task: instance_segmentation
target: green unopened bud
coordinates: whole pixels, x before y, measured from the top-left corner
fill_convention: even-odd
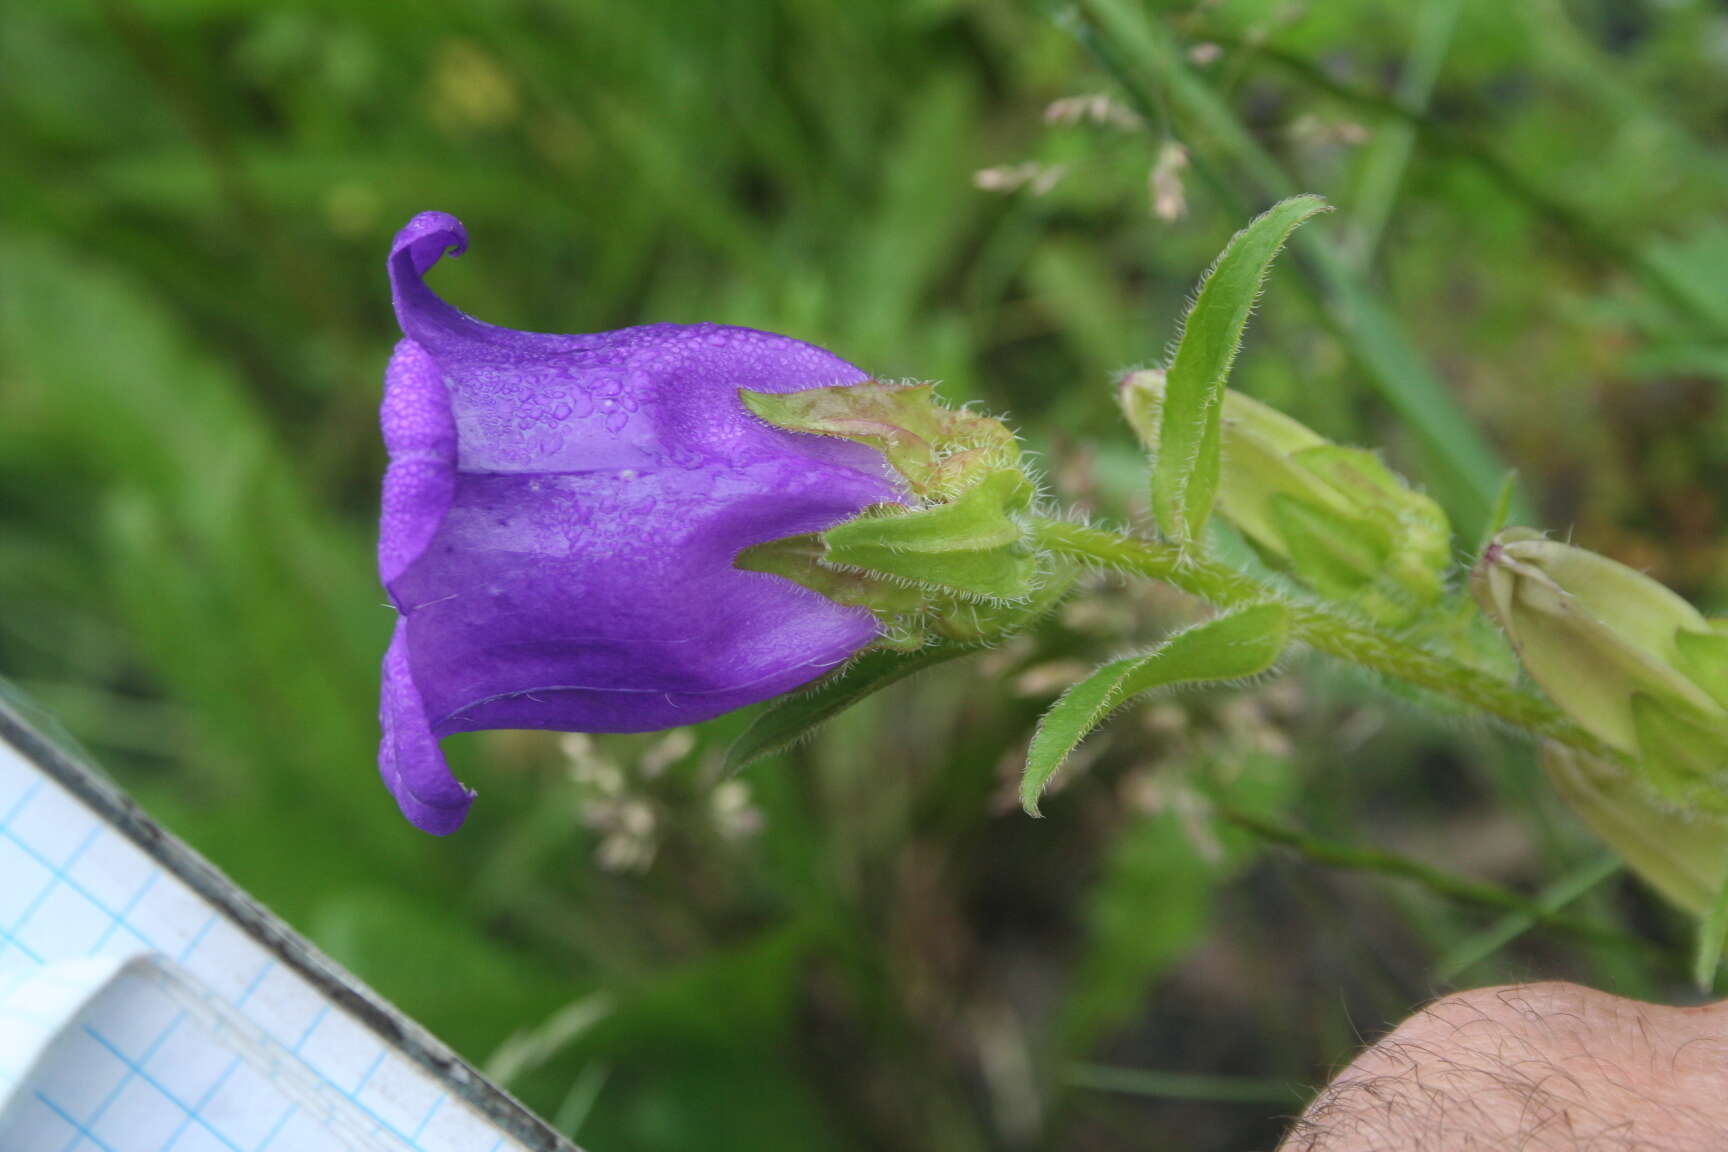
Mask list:
[[[1450,527],[1438,504],[1411,488],[1371,452],[1335,444],[1281,413],[1234,391],[1225,391],[1221,423],[1223,463],[1216,508],[1246,535],[1263,555],[1327,597],[1356,600],[1364,611],[1389,623],[1403,623],[1444,594],[1443,575],[1450,563]],[[1164,391],[1164,373],[1150,369],[1129,374],[1122,382],[1119,399],[1127,418],[1148,451],[1156,451]]]
[[[1728,715],[1712,696],[1680,668],[1687,663],[1705,671],[1711,655],[1681,636],[1694,633],[1707,640],[1715,635],[1703,617],[1684,600],[1645,575],[1602,556],[1518,528],[1501,533],[1485,550],[1471,577],[1472,590],[1484,610],[1502,626],[1529,675],[1582,727],[1616,749],[1637,756],[1640,750],[1632,700],[1643,695],[1669,707],[1721,722]]]
[[[1376,577],[1392,560],[1395,545],[1390,532],[1370,519],[1340,511],[1330,503],[1276,493],[1266,502],[1266,512],[1288,567],[1313,589],[1333,599],[1351,599],[1370,589]],[[1267,546],[1261,537],[1253,537],[1265,552]]]
[[[1633,870],[1676,905],[1702,920],[1710,912],[1728,868],[1728,824],[1711,814],[1674,811],[1652,799],[1640,780],[1624,769],[1552,742],[1543,748],[1543,765],[1558,792],[1589,826],[1620,855]]]
[[[1724,621],[1709,621],[1710,632],[1681,631],[1676,637],[1673,661],[1678,669],[1708,694],[1719,705],[1728,708],[1728,634],[1723,631]]]
[[[1720,712],[1705,712],[1682,702],[1639,693],[1633,696],[1631,707],[1640,774],[1658,797],[1682,810],[1728,815],[1728,723]]]

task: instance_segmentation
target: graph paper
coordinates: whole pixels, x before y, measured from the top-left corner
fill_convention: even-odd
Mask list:
[[[573,1146],[242,893],[208,863],[151,822],[118,789],[27,721],[16,703],[0,696],[0,1152],[576,1152]]]

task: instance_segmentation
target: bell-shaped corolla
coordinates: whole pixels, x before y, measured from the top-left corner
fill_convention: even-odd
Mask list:
[[[416,216],[397,237],[388,260],[396,312],[403,334],[387,370],[381,423],[388,452],[379,547],[380,576],[399,617],[384,661],[380,770],[407,819],[428,832],[447,835],[462,823],[474,795],[447,768],[438,740],[456,732],[504,728],[633,733],[689,724],[786,692],[820,676],[875,640],[880,625],[867,607],[840,604],[781,576],[734,566],[739,552],[768,541],[827,530],[871,505],[903,501],[902,486],[869,446],[775,428],[746,409],[739,392],[776,393],[859,383],[867,374],[822,349],[787,337],[719,324],[656,324],[591,335],[550,335],[510,330],[477,321],[440,299],[423,280],[442,256],[465,250],[465,229],[448,213]]]

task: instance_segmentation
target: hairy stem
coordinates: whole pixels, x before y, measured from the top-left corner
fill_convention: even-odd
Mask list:
[[[1353,619],[1322,605],[1297,601],[1291,604],[1296,638],[1310,647],[1495,717],[1543,739],[1561,742],[1601,758],[1618,762],[1620,755],[1572,722],[1548,701],[1506,680]],[[1093,566],[1106,567],[1165,582],[1220,607],[1234,607],[1271,599],[1290,601],[1288,594],[1227,566],[1165,543],[1044,517],[1033,524],[1036,541],[1047,550]]]

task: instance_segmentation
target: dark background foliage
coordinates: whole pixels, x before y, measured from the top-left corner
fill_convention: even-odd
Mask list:
[[[1683,997],[1687,928],[1617,868],[1550,795],[1524,747],[1311,661],[1256,689],[1137,706],[1099,736],[1035,823],[1010,795],[1030,725],[1068,676],[1195,616],[1183,598],[1098,582],[1038,634],[902,686],[839,720],[799,753],[724,781],[718,757],[745,717],[660,736],[595,739],[501,732],[451,742],[484,801],[454,840],[428,840],[400,821],[374,774],[376,663],[390,622],[371,574],[379,374],[394,337],[381,260],[394,229],[426,207],[463,216],[474,251],[438,272],[447,296],[498,324],[583,332],[654,320],[734,322],[804,336],[888,377],[941,378],[948,396],[1010,413],[1063,496],[1120,521],[1144,514],[1140,458],[1112,410],[1111,373],[1160,353],[1195,279],[1231,231],[1288,184],[1332,199],[1329,243],[1349,284],[1384,305],[1393,330],[1345,322],[1312,265],[1293,259],[1275,276],[1235,382],[1334,436],[1375,445],[1440,493],[1446,456],[1468,449],[1448,426],[1416,427],[1393,398],[1464,411],[1544,522],[1722,607],[1728,302],[1727,7],[1707,0],[1108,0],[1048,8],[1012,0],[0,0],[0,670],[63,723],[160,817],[344,962],[595,1150],[1267,1148],[1306,1093],[1368,1035],[1441,989],[1535,975],[1579,978],[1634,995]],[[1144,67],[1148,44],[1176,54],[1189,97]],[[1401,330],[1415,353],[1411,372],[1372,367]],[[1536,923],[1521,897],[1565,910]]]

